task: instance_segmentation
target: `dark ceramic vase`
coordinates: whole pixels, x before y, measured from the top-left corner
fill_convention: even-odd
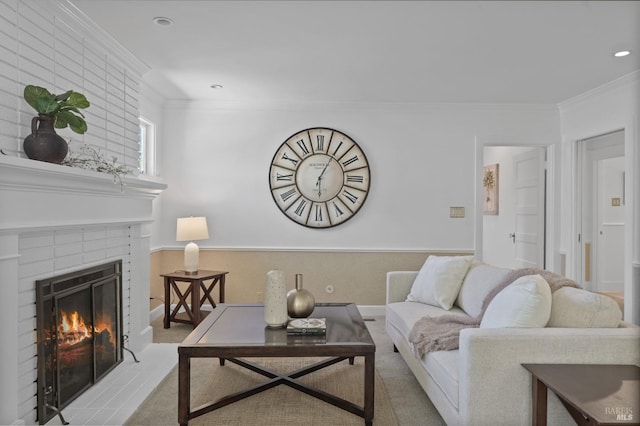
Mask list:
[[[68,145],[64,138],[63,138],[56,133],[54,127],[54,117],[46,114],[42,114],[32,119],[31,134],[25,138],[23,145],[24,153],[31,159],[58,164],[62,163],[68,152]]]

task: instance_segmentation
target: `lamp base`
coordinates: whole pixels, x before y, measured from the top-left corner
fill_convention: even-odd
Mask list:
[[[196,243],[191,242],[186,245],[184,252],[184,264],[185,274],[190,275],[194,275],[198,273],[199,259],[199,249]]]

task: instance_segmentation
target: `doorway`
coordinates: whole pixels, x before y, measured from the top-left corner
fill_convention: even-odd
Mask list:
[[[485,146],[483,154],[483,166],[497,168],[498,206],[493,212],[483,214],[482,223],[482,255],[483,261],[499,266],[512,269],[528,267],[547,268],[547,227],[546,202],[547,196],[546,147],[534,146]]]
[[[620,302],[624,299],[625,224],[625,179],[624,158],[625,154],[624,139],[624,129],[584,140],[577,142],[578,175],[576,193],[579,199],[577,217],[578,228],[577,271],[576,276],[583,287],[589,290],[609,294]]]

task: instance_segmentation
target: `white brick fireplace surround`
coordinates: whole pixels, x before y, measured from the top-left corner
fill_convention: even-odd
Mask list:
[[[152,220],[152,201],[167,186],[157,182],[130,177],[124,177],[124,189],[109,175],[15,157],[0,155],[0,292],[0,420],[0,424],[34,424],[36,416],[36,332],[35,281],[41,279],[120,259],[123,263],[123,333],[129,336],[125,346],[134,351],[140,351],[152,342],[152,329],[149,323],[149,225]]]

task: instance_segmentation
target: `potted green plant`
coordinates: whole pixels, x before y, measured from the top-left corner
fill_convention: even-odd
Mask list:
[[[53,94],[43,87],[27,85],[24,90],[24,100],[40,114],[32,119],[31,134],[25,138],[23,146],[26,155],[32,159],[60,164],[66,156],[68,151],[67,142],[55,132],[55,128],[63,128],[70,127],[72,131],[81,134],[85,133],[87,129],[87,124],[80,110],[89,107],[90,103],[83,94],[70,90],[59,95]]]

